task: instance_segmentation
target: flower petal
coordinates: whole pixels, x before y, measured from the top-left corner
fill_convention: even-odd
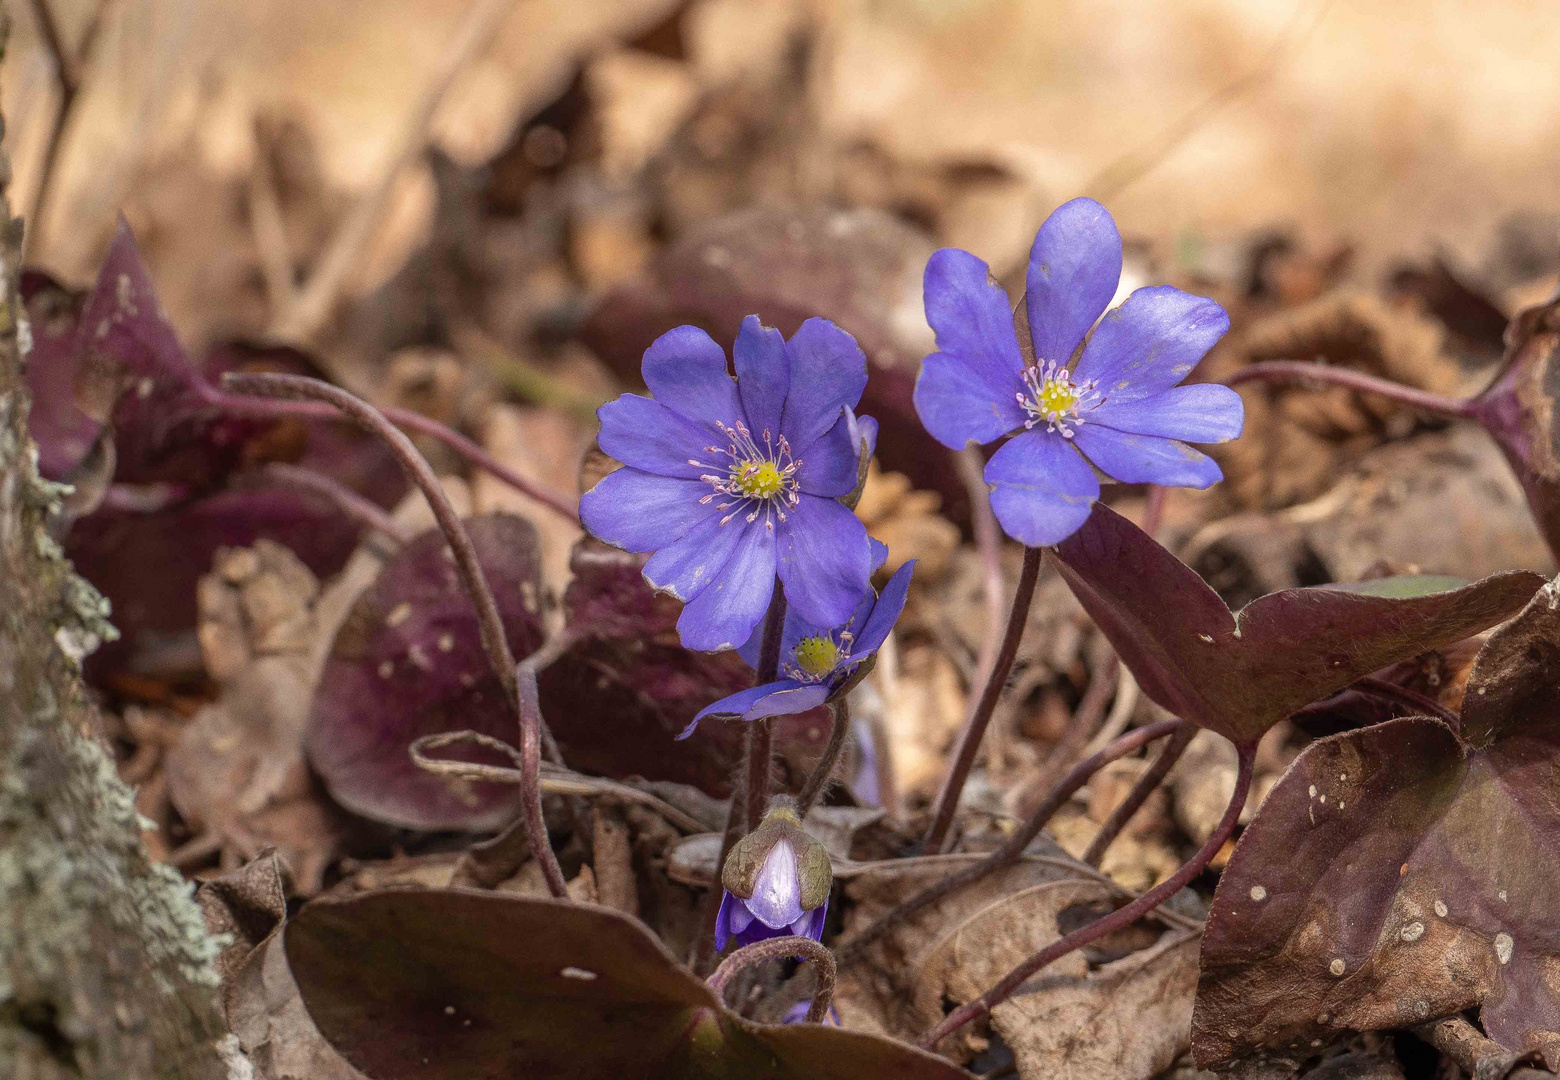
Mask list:
[[[879,429],[878,421],[870,415],[857,415],[853,408],[847,407],[846,414],[848,421],[854,425],[851,435],[852,444],[858,455],[862,454],[862,442],[866,443],[865,456],[870,459],[875,453]]]
[[[1092,199],[1076,198],[1056,209],[1043,223],[1033,244],[1026,274],[1026,309],[1037,361],[1066,363],[1115,295],[1122,269],[1122,243],[1117,227],[1106,208]]]
[[[1100,425],[1084,424],[1077,428],[1073,441],[1084,455],[1104,472],[1119,481],[1127,483],[1155,483],[1167,486],[1206,488],[1222,479],[1222,473],[1216,462],[1191,446],[1171,439],[1120,432]]]
[[[1075,381],[1098,381],[1098,389],[1109,404],[1118,404],[1154,395],[1180,383],[1229,328],[1229,319],[1223,308],[1213,300],[1189,294],[1169,286],[1139,288],[1101,321],[1074,369]]]
[[[823,629],[802,618],[794,609],[788,605],[780,643],[780,657],[782,662],[793,653],[798,642],[804,638],[822,633]],[[736,650],[748,665],[756,670],[759,666],[764,626],[767,616],[767,607],[765,618],[760,619],[747,641]]]
[[[762,519],[750,524],[740,517],[729,522],[725,529],[742,528],[743,534],[719,574],[685,605],[677,624],[680,640],[687,649],[712,652],[732,649],[749,638],[755,626],[762,621],[771,599],[776,575],[776,555],[775,534]]]
[[[1122,432],[1202,443],[1221,443],[1240,436],[1244,421],[1243,399],[1232,388],[1218,384],[1202,383],[1175,387],[1150,396],[1123,401],[1108,400],[1083,416],[1087,424],[1099,424]]]
[[[818,626],[833,628],[848,619],[862,595],[869,589],[871,552],[864,524],[849,510],[835,500],[804,495],[779,528],[778,569],[789,605],[795,608],[798,616]]]
[[[829,432],[814,441],[799,457],[799,465],[795,477],[803,493],[832,498],[848,495],[855,488],[859,473],[859,446],[852,442],[852,424],[849,417],[841,415]]]
[[[803,914],[796,851],[788,839],[779,839],[770,848],[755,878],[752,895],[744,899],[745,906],[759,921],[772,929],[787,927]]]
[[[728,696],[704,708],[675,739],[680,741],[691,736],[701,721],[707,717],[743,717],[753,706],[772,694],[802,685],[794,680],[786,679],[753,687]]]
[[[808,937],[816,941],[820,941],[825,927],[828,907],[827,897],[823,904],[807,912],[789,926],[791,935]]]
[[[706,448],[712,445],[724,445],[725,440],[716,430],[691,421],[653,400],[636,395],[626,394],[601,406],[597,414],[602,426],[597,442],[603,452],[624,464],[650,473],[692,479],[713,472],[725,473],[725,469],[712,462]],[[712,463],[703,465],[691,464],[694,460]]]
[[[869,545],[871,553],[871,567],[874,574],[886,564],[889,553],[887,545],[876,539],[869,536]]]
[[[706,424],[716,420],[732,425],[741,415],[736,382],[728,375],[725,351],[703,330],[690,324],[674,328],[657,338],[644,353],[641,373],[656,401],[686,418]]]
[[[1018,389],[1000,396],[986,385],[968,364],[953,355],[939,352],[924,358],[914,389],[913,402],[922,423],[936,440],[951,449],[963,449],[968,442],[984,444],[1022,427],[1027,417],[1017,398]]]
[[[793,682],[788,688],[771,694],[757,702],[742,715],[742,720],[749,721],[767,717],[803,713],[825,702],[829,694],[829,687],[823,684],[806,685]]]
[[[935,332],[938,350],[964,362],[995,399],[1010,400],[1022,389],[1023,360],[1014,329],[1012,307],[1005,291],[991,280],[987,264],[968,252],[952,248],[936,251],[927,262],[924,278],[924,301],[927,320]]]
[[[599,539],[628,551],[650,552],[673,543],[705,518],[720,512],[713,501],[701,504],[699,500],[712,493],[709,485],[700,481],[653,474],[625,466],[610,473],[581,497],[579,508],[582,523],[589,532]]]
[[[734,916],[742,920],[744,930],[751,921],[751,914],[742,907],[740,899],[725,890],[717,916],[714,933],[717,952],[724,950],[733,933],[732,924]]]
[[[748,427],[760,447],[764,446],[763,433],[768,430],[776,442],[781,432],[782,416],[787,390],[791,382],[791,363],[782,333],[777,329],[764,326],[756,315],[749,315],[743,320],[733,347],[733,359],[738,378],[738,387]]]
[[[746,535],[747,523],[738,516],[724,525],[720,524],[723,514],[716,514],[702,521],[677,541],[660,549],[646,562],[643,573],[652,586],[686,602],[694,598],[716,578]]]
[[[906,602],[909,586],[916,560],[908,561],[897,570],[885,586],[865,624],[852,647],[852,659],[861,659],[874,652],[881,646],[902,612]]]
[[[1030,430],[1009,441],[988,461],[983,478],[993,486],[991,502],[994,513],[1004,530],[1015,539],[1031,547],[1054,545],[1071,535],[1086,521],[1100,492],[1098,481],[1086,461],[1058,434],[1042,430]]]
[[[785,346],[790,362],[790,382],[781,426],[795,454],[805,457],[812,444],[833,428],[845,408],[856,406],[867,383],[866,358],[853,337],[826,319],[814,317],[806,320]]]

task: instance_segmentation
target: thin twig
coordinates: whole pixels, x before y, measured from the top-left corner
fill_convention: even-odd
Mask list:
[[[392,450],[407,475],[421,490],[449,544],[461,580],[476,609],[481,643],[508,701],[516,711],[521,731],[522,769],[526,774],[521,795],[528,823],[528,837],[554,896],[567,899],[567,888],[551,848],[542,816],[537,764],[543,737],[551,742],[537,704],[535,664],[526,676],[518,674],[501,616],[471,540],[431,467],[405,434],[388,421],[377,409],[346,391],[316,379],[296,375],[228,373],[223,385],[232,392],[268,397],[309,398],[329,404],[382,440]]]
[[[835,958],[829,949],[809,937],[790,936],[763,940],[746,946],[732,953],[706,981],[718,996],[722,995],[734,976],[759,964],[774,960],[795,958],[812,962],[817,970],[817,987],[806,1019],[807,1023],[820,1023],[827,1014],[832,999],[836,975]]]
[[[837,950],[839,963],[846,966],[862,956],[866,947],[916,912],[1018,860],[1052,817],[1100,768],[1158,738],[1172,733],[1186,722],[1179,720],[1168,720],[1136,729],[1085,761],[1079,763],[1051,792],[1007,842],[977,863],[931,885],[892,908],[875,922],[840,945]]]
[[[1131,819],[1136,814],[1182,756],[1198,730],[1195,725],[1187,724],[1172,735],[1148,769],[1139,778],[1122,803],[1115,808],[1094,838],[1082,857],[1082,861],[1093,867],[1099,867],[1108,848]]]
[[[950,1013],[937,1025],[918,1039],[917,1044],[924,1049],[932,1049],[944,1038],[979,1017],[990,1013],[991,1009],[1007,999],[1035,974],[1056,960],[1100,938],[1130,925],[1177,892],[1203,871],[1233,833],[1250,789],[1256,743],[1239,746],[1239,769],[1234,793],[1221,821],[1197,853],[1172,876],[1120,909],[1063,937],[1035,954],[1013,969],[988,991]]]
[[[746,773],[746,832],[752,832],[757,828],[768,808],[773,749],[771,720],[766,717],[747,722],[744,757]],[[782,582],[776,577],[770,605],[766,614],[755,685],[760,686],[775,681],[778,673],[781,643],[787,608]]]
[[[315,470],[280,462],[267,463],[261,471],[265,477],[285,485],[309,491],[330,500],[336,507],[363,524],[400,544],[405,544],[413,538],[413,532],[376,504],[337,481]]]
[[[1436,414],[1454,418],[1472,418],[1477,410],[1471,401],[1425,391],[1352,369],[1322,363],[1284,360],[1256,362],[1241,369],[1225,381],[1231,387],[1252,381],[1307,381],[1341,386],[1357,391],[1375,394],[1396,402]]]
[[[843,696],[831,704],[832,724],[829,738],[818,761],[804,783],[797,797],[796,812],[799,818],[804,818],[828,785],[850,730],[851,723],[848,699]]]
[[[251,230],[271,307],[273,313],[289,310],[296,301],[297,290],[292,256],[289,247],[281,208],[271,167],[268,140],[259,137],[257,132],[255,162],[250,174],[248,207]]]
[[[436,112],[457,76],[473,61],[487,51],[515,5],[516,0],[472,0],[444,50],[425,89],[402,126],[397,144],[374,186],[358,200],[329,241],[314,270],[291,306],[272,321],[271,336],[290,341],[309,340],[330,320],[350,272],[356,266],[372,237],[401,173],[423,153],[429,141],[429,129]]]
[[[1115,681],[1115,694],[1110,710],[1104,722],[1083,749],[1084,756],[1097,752],[1125,730],[1131,720],[1140,695],[1140,690],[1131,672],[1119,664],[1119,657],[1111,657],[1116,660]]]
[[[942,849],[984,733],[1013,665],[1026,624],[1043,556],[1043,549],[1026,547],[1020,576],[1003,640],[981,696],[966,721],[934,808],[932,820],[923,842],[923,849],[932,853]]]

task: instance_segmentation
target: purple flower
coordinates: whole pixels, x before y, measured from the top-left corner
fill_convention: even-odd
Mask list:
[[[789,609],[782,632],[779,667],[784,678],[727,696],[702,710],[677,738],[687,738],[706,716],[736,716],[746,720],[804,712],[832,699],[851,685],[859,667],[880,648],[904,608],[915,561],[910,559],[890,579],[879,598],[869,589],[848,620],[831,628],[822,628]],[[762,626],[738,651],[750,666],[758,668]]]
[[[1097,202],[1079,197],[1056,209],[1039,229],[1028,264],[1026,306],[1036,363],[1025,365],[1005,293],[990,278],[986,264],[967,252],[951,248],[936,252],[927,264],[924,286],[926,317],[936,333],[939,351],[925,359],[913,394],[918,413],[931,435],[952,449],[1014,436],[993,455],[984,470],[995,514],[1008,534],[1029,546],[1054,545],[1078,530],[1101,492],[1091,464],[1120,482],[1206,488],[1223,477],[1216,463],[1186,443],[1220,443],[1240,435],[1244,405],[1235,391],[1217,384],[1178,385],[1229,327],[1228,316],[1216,302],[1165,286],[1141,288],[1101,319],[1118,286],[1122,263],[1121,238],[1109,213]],[[1073,366],[1067,366],[1096,321],[1101,320]]]
[[[684,646],[705,651],[724,650],[748,639],[767,609],[778,573],[790,607],[820,626],[845,622],[868,586],[872,558],[865,527],[838,499],[854,491],[864,439],[869,453],[876,436],[876,422],[852,415],[867,380],[865,358],[853,339],[827,320],[809,318],[789,341],[751,315],[743,321],[732,353],[737,377],[728,376],[725,353],[703,330],[687,325],[667,332],[646,350],[641,371],[654,399],[627,394],[599,409],[601,450],[626,465],[603,479],[581,498],[580,515],[588,531],[606,542],[633,552],[654,552],[643,570],[649,583],[686,603],[677,627]]]
[[[735,845],[722,872],[724,894],[715,925],[716,948],[722,951],[732,939],[741,946],[775,937],[804,936],[821,941],[833,878],[827,854],[820,843],[803,830],[793,808],[782,804],[769,811],[761,825]]]

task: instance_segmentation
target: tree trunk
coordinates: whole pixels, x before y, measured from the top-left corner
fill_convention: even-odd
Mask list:
[[[231,1037],[224,1038],[216,1006],[217,979],[211,961],[220,943],[208,934],[189,887],[178,872],[147,857],[131,795],[92,732],[91,708],[80,681],[80,659],[109,634],[107,602],[73,571],[45,530],[46,519],[61,490],[38,477],[28,429],[29,397],[23,374],[24,315],[17,291],[22,223],[10,215],[8,165],[0,158],[0,1076],[29,1080],[64,1078],[225,1078],[235,1080],[252,1075]]]

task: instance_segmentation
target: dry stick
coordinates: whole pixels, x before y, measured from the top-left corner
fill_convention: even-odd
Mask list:
[[[767,809],[772,761],[772,731],[770,718],[761,718],[747,723],[744,755],[746,770],[746,831],[751,832],[758,827]],[[776,680],[779,666],[779,657],[787,606],[782,584],[777,576],[774,585],[771,602],[766,616],[755,685],[761,686]],[[724,853],[720,865],[724,866]]]
[[[924,851],[936,852],[942,849],[981,741],[1012,667],[1026,625],[1043,555],[1043,549],[1026,547],[1021,573],[1004,637],[981,697],[967,719],[936,803],[932,821],[923,841]]]
[[[1239,747],[1239,768],[1234,794],[1218,826],[1197,853],[1172,876],[1120,909],[1061,938],[1024,961],[978,998],[958,1008],[916,1041],[922,1049],[932,1049],[944,1038],[992,1009],[1012,995],[1032,976],[1054,961],[1100,938],[1130,925],[1172,896],[1203,871],[1233,833],[1250,788],[1256,746],[1254,742]]]
[[[1175,733],[1162,749],[1150,767],[1138,780],[1123,802],[1115,808],[1094,838],[1082,857],[1082,861],[1093,867],[1099,867],[1108,848],[1132,817],[1136,814],[1182,756],[1198,730],[1195,725],[1186,724]]]
[[[1341,386],[1358,391],[1376,394],[1394,401],[1440,415],[1456,418],[1473,418],[1477,409],[1471,401],[1421,390],[1354,370],[1321,363],[1284,360],[1258,362],[1243,368],[1228,379],[1226,384],[1232,387],[1249,381],[1310,381]]]
[[[830,1007],[836,976],[835,958],[829,949],[808,937],[789,936],[760,941],[741,948],[730,955],[706,981],[717,996],[722,996],[731,979],[742,971],[772,960],[795,958],[813,962],[817,971],[817,986],[806,1020],[810,1023],[820,1023]]]
[[[421,490],[449,544],[462,582],[476,609],[481,642],[494,672],[519,718],[525,777],[522,787],[522,803],[534,856],[538,859],[554,897],[567,898],[566,885],[547,836],[538,781],[540,744],[546,730],[536,700],[535,669],[530,670],[529,679],[517,677],[516,664],[508,643],[500,613],[469,536],[430,466],[403,432],[397,429],[374,407],[346,391],[316,379],[292,374],[225,374],[224,385],[236,393],[270,397],[311,398],[329,404],[382,440],[393,452],[407,475]]]
[[[1357,680],[1350,687],[1356,691],[1407,707],[1416,713],[1439,718],[1454,730],[1460,729],[1460,717],[1434,699],[1406,687],[1399,686],[1383,680],[1367,676]]]
[[[287,340],[308,340],[331,318],[346,279],[372,238],[400,174],[426,149],[432,119],[458,74],[489,48],[517,0],[472,0],[441,55],[430,80],[401,129],[399,142],[373,188],[357,201],[330,240],[311,277],[296,296],[295,302],[272,322],[271,335]]]
[[[377,410],[381,416],[395,426],[437,439],[475,466],[483,469],[510,486],[536,500],[572,522],[578,522],[578,507],[568,499],[541,486],[509,468],[470,439],[437,421],[411,410],[387,406]],[[331,405],[317,401],[259,401],[224,392],[201,381],[196,384],[196,392],[208,406],[228,413],[273,418],[293,418],[303,420],[338,420],[341,414]]]
[[[368,527],[403,545],[413,538],[414,533],[377,505],[350,488],[331,478],[314,470],[280,462],[271,462],[262,469],[262,475],[285,485],[309,491],[327,498],[339,509]]]
[[[799,818],[803,819],[826,788],[844,745],[850,729],[850,712],[847,698],[843,696],[831,704],[832,722],[830,736],[818,761],[806,780],[797,797],[796,811]]]
[[[1007,842],[980,861],[939,881],[892,908],[875,922],[837,947],[839,964],[846,965],[859,958],[866,947],[883,936],[896,924],[956,891],[1018,860],[1052,817],[1100,768],[1158,738],[1173,733],[1187,722],[1173,719],[1141,727],[1123,736],[1098,753],[1075,766]]]

